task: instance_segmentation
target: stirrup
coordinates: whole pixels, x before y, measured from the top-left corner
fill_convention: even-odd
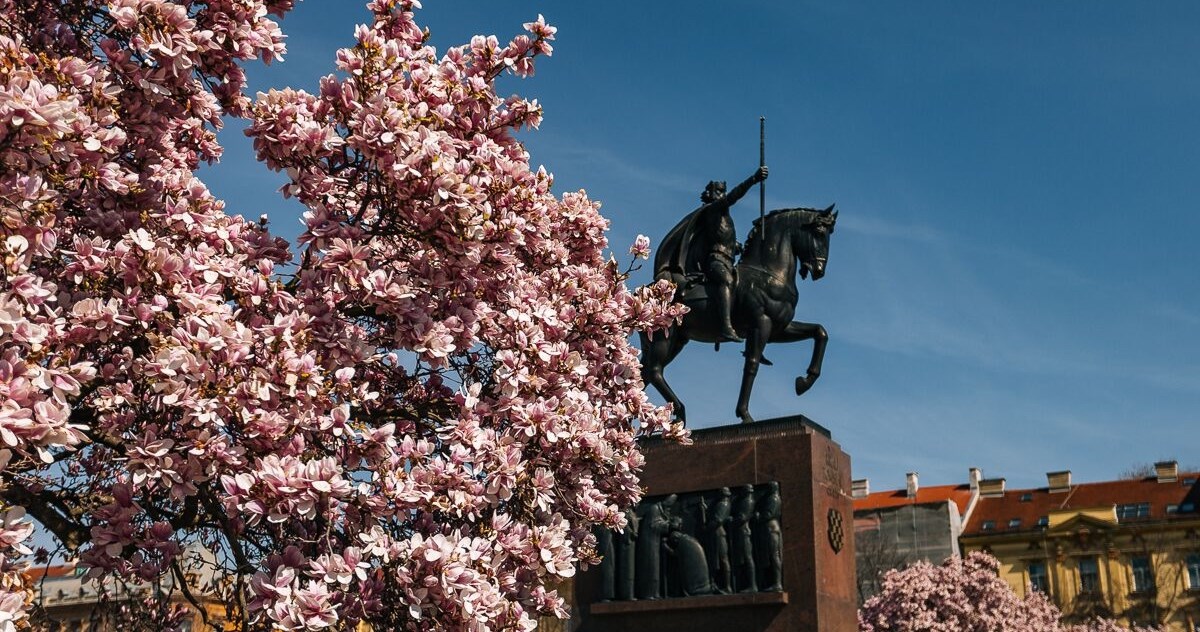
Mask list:
[[[766,366],[773,366],[773,364],[765,355],[760,357],[759,361],[761,365]],[[747,352],[743,352],[743,357],[747,356]]]
[[[726,331],[722,331],[719,335],[723,338],[718,342],[729,342],[740,343],[744,342],[744,338],[737,335],[736,331],[730,328]]]

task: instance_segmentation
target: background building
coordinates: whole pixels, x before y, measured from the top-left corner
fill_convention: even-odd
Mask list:
[[[902,567],[919,559],[939,563],[948,557],[959,554],[958,538],[976,503],[981,470],[971,468],[967,484],[920,487],[917,472],[907,473],[905,489],[869,493],[869,481],[862,479],[853,481],[855,545],[859,604],[877,592],[882,574],[888,570]]]
[[[1034,589],[1047,593],[1071,621],[1096,616],[1112,617],[1130,624],[1162,624],[1171,630],[1200,632],[1200,514],[1196,513],[1200,495],[1196,473],[1179,473],[1175,461],[1155,463],[1155,475],[1136,479],[1074,484],[1069,471],[1048,472],[1046,488],[1006,490],[1004,479],[981,480],[978,501],[959,539],[963,553],[984,549],[1001,561],[1001,574],[1019,595]]]
[[[33,567],[26,574],[35,592],[32,619],[36,629],[51,632],[134,632],[129,628],[132,620],[137,631],[147,629],[136,625],[141,600],[153,596],[157,602],[164,599],[188,609],[190,616],[183,628],[184,632],[225,630],[226,604],[217,600],[211,553],[190,551],[185,575],[192,592],[206,612],[210,624],[206,625],[200,612],[187,601],[169,572],[153,582],[138,585],[110,579],[100,582],[84,580],[83,570],[72,563]]]

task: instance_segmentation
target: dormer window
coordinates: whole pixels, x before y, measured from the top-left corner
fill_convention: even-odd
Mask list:
[[[1150,517],[1150,503],[1146,502],[1138,503],[1120,504],[1116,506],[1116,515],[1119,520],[1123,520]]]
[[[981,526],[981,530],[986,531],[990,531],[995,529],[996,524],[994,520],[984,520]]]

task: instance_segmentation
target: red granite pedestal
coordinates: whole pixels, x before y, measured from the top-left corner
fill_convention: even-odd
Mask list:
[[[853,632],[857,631],[854,551],[852,533],[853,507],[850,494],[850,458],[831,438],[829,432],[803,415],[744,424],[692,430],[693,445],[686,446],[657,439],[646,440],[642,446],[646,459],[642,482],[649,496],[778,482],[782,498],[783,592],[699,596],[639,601],[599,601],[599,575],[594,569],[576,578],[575,587],[576,612],[571,627],[582,632]]]

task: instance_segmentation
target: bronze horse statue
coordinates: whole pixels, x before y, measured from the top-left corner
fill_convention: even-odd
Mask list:
[[[806,375],[795,378],[796,395],[805,393],[819,377],[827,341],[826,331],[820,324],[792,321],[798,297],[796,274],[816,281],[824,275],[830,240],[838,214],[832,205],[823,210],[804,208],[779,209],[771,212],[761,221],[756,219],[736,268],[736,278],[731,308],[732,322],[738,334],[745,338],[744,367],[736,413],[744,424],[754,421],[749,412],[749,400],[760,363],[771,364],[762,357],[765,344],[814,340],[813,351]],[[663,371],[689,341],[719,342],[720,317],[712,312],[703,279],[696,274],[686,274],[656,256],[655,277],[671,279],[677,286],[675,300],[691,308],[680,322],[650,338],[644,331],[639,334],[644,352],[642,375],[644,382],[655,387],[674,408],[677,419],[686,422],[685,407],[664,379]]]

